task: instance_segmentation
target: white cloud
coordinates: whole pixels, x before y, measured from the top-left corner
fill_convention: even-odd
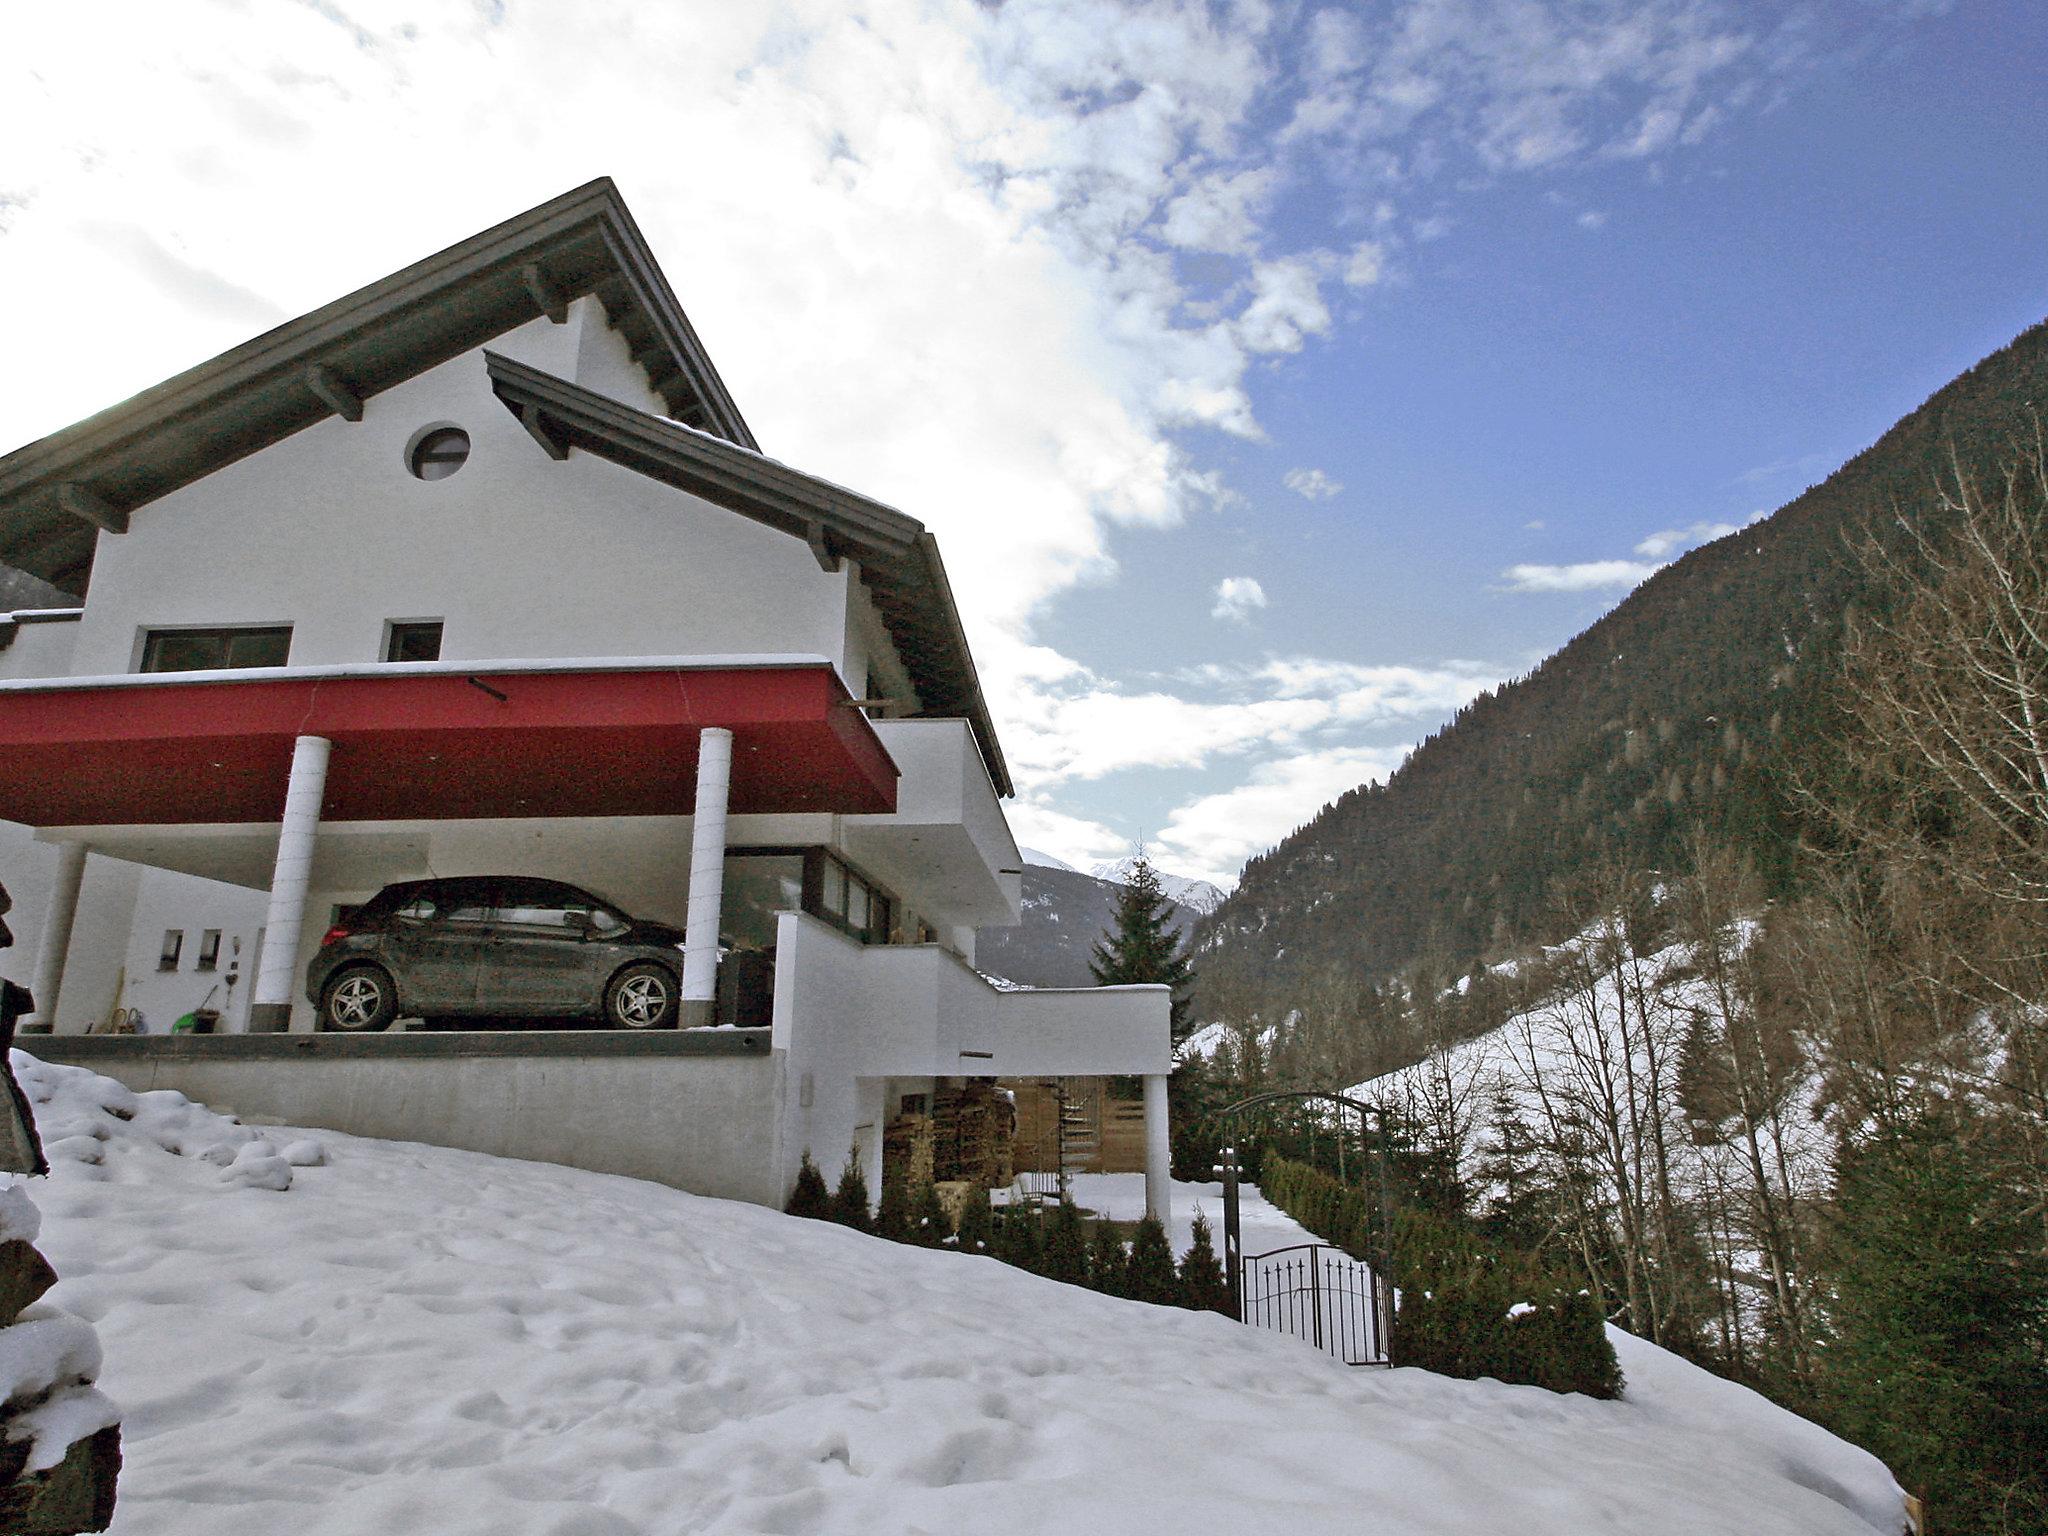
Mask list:
[[[1635,546],[1635,553],[1651,559],[1661,560],[1679,550],[1706,543],[1738,531],[1738,525],[1717,521],[1698,521],[1684,528],[1662,530],[1647,537]]]
[[[1247,858],[1269,848],[1312,817],[1323,806],[1364,782],[1384,780],[1407,755],[1408,747],[1359,747],[1351,746],[1297,754],[1259,764],[1241,783],[1221,791],[1200,796],[1176,808],[1154,840],[1154,856],[1162,864],[1230,888]]]
[[[1215,603],[1211,611],[1211,618],[1248,625],[1254,611],[1266,609],[1268,600],[1260,582],[1250,577],[1228,577],[1219,582],[1215,590]]]
[[[1343,267],[1342,278],[1347,287],[1366,287],[1378,284],[1386,275],[1389,257],[1388,243],[1384,241],[1365,240],[1355,244]]]
[[[1171,245],[1188,250],[1234,254],[1247,253],[1257,245],[1258,219],[1274,179],[1273,171],[1263,169],[1205,177],[1169,203],[1160,235]]]
[[[1586,210],[1577,216],[1576,223],[1580,228],[1590,231],[1597,231],[1606,225],[1609,215],[1603,210]]]
[[[1660,565],[1618,560],[1605,560],[1562,565],[1516,564],[1502,574],[1511,590],[1530,592],[1576,592],[1613,588],[1632,588],[1660,569]]]
[[[1308,500],[1312,501],[1333,498],[1345,488],[1319,468],[1297,468],[1287,472],[1283,478],[1283,486]]]
[[[1234,330],[1241,346],[1250,353],[1290,353],[1300,350],[1306,336],[1328,331],[1331,316],[1322,298],[1316,264],[1308,259],[1289,258],[1258,263],[1252,274],[1252,297],[1239,317]]]

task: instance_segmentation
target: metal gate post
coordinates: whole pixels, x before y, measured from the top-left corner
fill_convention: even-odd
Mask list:
[[[1233,1316],[1242,1323],[1246,1322],[1241,1245],[1240,1204],[1237,1157],[1234,1145],[1221,1148],[1221,1161],[1214,1169],[1222,1180],[1224,1201],[1224,1264]]]
[[[1310,1282],[1310,1299],[1313,1321],[1313,1343],[1318,1350],[1324,1348],[1324,1336],[1321,1294],[1322,1249],[1311,1247],[1309,1254]]]

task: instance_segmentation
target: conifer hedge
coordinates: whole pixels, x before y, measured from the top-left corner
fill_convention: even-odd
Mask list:
[[[1392,1271],[1400,1302],[1390,1343],[1391,1362],[1467,1379],[1484,1377],[1604,1398],[1619,1397],[1624,1382],[1598,1306],[1588,1294],[1542,1268],[1533,1257],[1491,1242],[1455,1219],[1404,1210],[1394,1216]],[[1262,1168],[1261,1193],[1305,1228],[1356,1257],[1372,1257],[1374,1214],[1367,1194],[1316,1169],[1269,1153]]]

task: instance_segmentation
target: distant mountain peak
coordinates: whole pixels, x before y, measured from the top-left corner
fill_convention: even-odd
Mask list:
[[[1172,900],[1205,916],[1214,911],[1224,900],[1225,893],[1214,884],[1204,880],[1171,874],[1154,865],[1153,870],[1164,893]],[[1136,854],[1118,860],[1096,864],[1089,872],[1096,878],[1119,884],[1126,883],[1137,860]]]
[[[1019,852],[1025,864],[1079,873],[1075,866],[1052,855],[1031,847],[1020,847]]]

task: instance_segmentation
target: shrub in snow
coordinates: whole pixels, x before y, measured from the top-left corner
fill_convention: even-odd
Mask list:
[[[858,1147],[853,1147],[850,1152],[837,1186],[828,1204],[827,1215],[828,1219],[864,1232],[873,1230],[868,1187]]]
[[[871,1230],[875,1236],[891,1241],[906,1242],[910,1239],[910,1193],[905,1178],[885,1174],[880,1198],[874,1213]]]
[[[1214,1251],[1211,1230],[1204,1216],[1198,1210],[1193,1219],[1191,1244],[1180,1265],[1181,1304],[1189,1309],[1212,1311],[1232,1316],[1229,1290],[1222,1266]]]
[[[994,1240],[991,1249],[993,1256],[1011,1265],[1037,1273],[1043,1271],[1044,1257],[1042,1219],[1036,1207],[1020,1204],[1007,1204],[997,1215]]]
[[[1049,1278],[1070,1284],[1085,1286],[1089,1282],[1088,1239],[1084,1221],[1071,1197],[1063,1196],[1049,1217],[1045,1218],[1043,1273]]]
[[[928,1179],[921,1182],[913,1193],[910,1211],[910,1241],[920,1246],[936,1248],[948,1246],[954,1233],[952,1220],[934,1182]]]
[[[1089,1284],[1096,1290],[1112,1296],[1125,1295],[1128,1254],[1126,1245],[1114,1226],[1106,1221],[1098,1221],[1095,1225],[1089,1256]]]
[[[995,1218],[988,1190],[978,1185],[967,1191],[956,1236],[956,1244],[960,1252],[988,1255],[994,1246],[995,1232]]]
[[[1178,1305],[1180,1301],[1179,1280],[1170,1246],[1161,1223],[1148,1215],[1136,1226],[1126,1270],[1124,1294],[1130,1299],[1168,1306]]]
[[[806,1149],[802,1155],[797,1176],[785,1207],[786,1214],[813,1219],[831,1219],[831,1195],[819,1170]]]
[[[1598,1306],[1586,1292],[1543,1272],[1530,1257],[1495,1246],[1453,1219],[1406,1212],[1396,1217],[1393,1244],[1395,1280],[1401,1299],[1390,1343],[1390,1362],[1467,1379],[1489,1378],[1602,1398],[1619,1397],[1624,1382]]]

